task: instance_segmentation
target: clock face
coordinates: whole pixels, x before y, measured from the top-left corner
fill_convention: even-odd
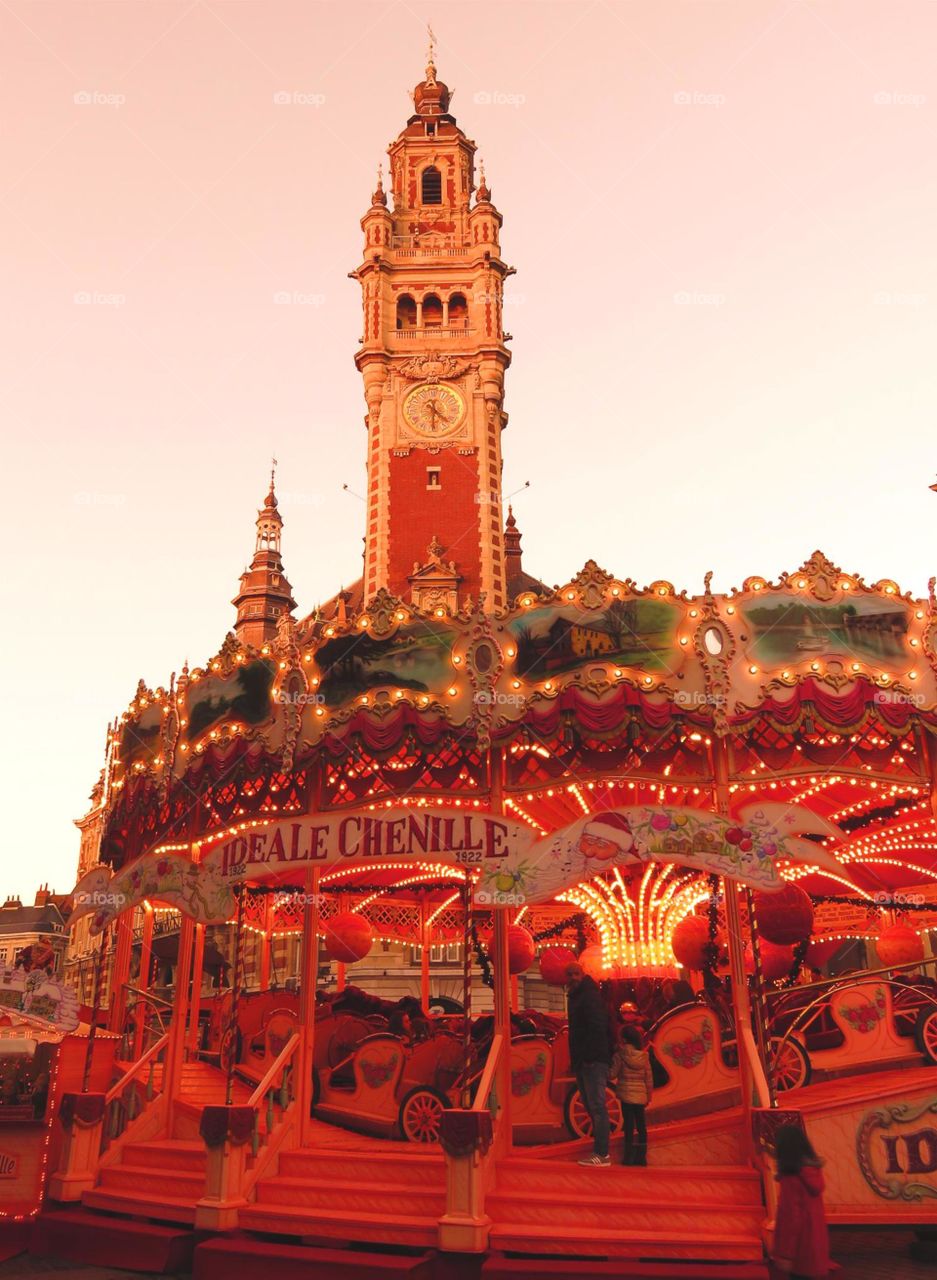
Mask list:
[[[433,440],[451,435],[462,425],[466,410],[465,401],[459,391],[447,385],[426,383],[418,385],[408,392],[403,404],[403,417],[410,429],[422,436]]]

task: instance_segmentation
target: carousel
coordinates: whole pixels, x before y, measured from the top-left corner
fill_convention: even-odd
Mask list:
[[[70,1130],[48,1200],[212,1230],[461,1250],[758,1258],[770,1212],[772,1125],[796,1116],[821,1146],[859,1142],[861,1159],[832,1163],[829,1216],[843,1222],[931,1221],[937,1189],[921,1122],[935,1096],[937,1001],[928,931],[937,925],[934,816],[935,603],[842,573],[817,553],[798,572],[694,597],[660,581],[643,590],[592,565],[552,596],[522,597],[511,611],[427,617],[385,595],[356,617],[316,621],[305,633],[286,620],[273,643],[254,651],[229,636],[215,657],[159,689],[141,688],[108,740],[103,858],[74,891],[112,969],[105,1022],[112,1032],[112,1078],[106,1090],[68,1095],[91,1121]],[[638,1021],[653,1055],[651,1171],[658,1190],[693,1169],[726,1199],[717,1215],[705,1197],[652,1249],[653,1215],[648,1207],[639,1246],[629,1228],[597,1223],[609,1210],[572,1160],[591,1132],[571,1068],[561,985],[574,958],[602,984],[612,1020]],[[373,949],[404,946],[414,957],[414,992],[392,1000],[355,982]],[[149,987],[157,913],[176,912],[178,943],[171,999]],[[457,999],[434,992],[429,953],[437,946],[455,947],[462,966]],[[206,983],[206,938],[228,958]],[[143,958],[131,980],[134,931],[142,927]],[[559,1212],[577,1177],[575,1208]],[[610,1092],[613,1133],[621,1118]]]
[[[380,176],[362,225],[363,339],[356,355],[368,408],[368,518],[363,579],[300,621],[283,569],[274,478],[258,520],[255,558],[240,580],[235,629],[207,661],[137,691],[109,731],[70,924],[96,941],[92,980],[66,1021],[38,975],[0,974],[0,997],[11,1038],[55,1040],[42,1101],[30,1103],[34,1157],[14,1215],[39,1217],[32,1247],[92,1261],[226,1278],[257,1265],[315,1260],[331,1276],[351,1264],[420,1275],[459,1254],[459,1274],[518,1275],[532,1256],[541,1275],[592,1259],[638,1259],[655,1274],[718,1263],[720,1275],[761,1276],[775,1206],[773,1136],[779,1123],[801,1124],[828,1161],[827,1212],[838,1223],[933,1225],[937,1219],[937,998],[930,930],[937,927],[937,601],[842,571],[819,552],[775,580],[754,575],[726,593],[633,582],[590,563],[555,589],[521,571],[520,532],[500,504],[503,379],[511,358],[502,324],[501,220],[471,141],[457,126],[431,57],[410,120],[390,148],[392,211]],[[574,960],[601,984],[612,1029],[635,1023],[651,1052],[654,1080],[648,1168],[581,1169],[591,1130],[572,1069],[563,985]],[[622,1115],[608,1094],[613,1133]]]

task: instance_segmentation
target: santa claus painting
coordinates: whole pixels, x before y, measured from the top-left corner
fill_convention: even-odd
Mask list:
[[[635,842],[627,818],[613,811],[593,816],[585,825],[579,837],[576,847],[584,857],[604,861],[620,858],[624,855],[630,854],[636,858]]]

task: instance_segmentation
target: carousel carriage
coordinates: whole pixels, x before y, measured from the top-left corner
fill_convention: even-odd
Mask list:
[[[463,1087],[477,1076],[474,1054],[467,1053],[465,1043],[448,1031],[442,1030],[415,1044],[383,1030],[366,1036],[341,1060],[314,1068],[313,1103],[317,1117],[346,1127],[386,1137],[400,1137],[412,1143],[433,1143],[438,1141],[443,1110],[456,1105]]]

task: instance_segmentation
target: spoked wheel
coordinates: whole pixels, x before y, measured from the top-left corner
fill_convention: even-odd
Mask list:
[[[937,1008],[931,1007],[921,1011],[915,1029],[915,1037],[918,1047],[929,1063],[937,1064]]]
[[[770,1039],[768,1053],[773,1084],[776,1091],[783,1092],[805,1086],[809,1083],[811,1072],[810,1060],[807,1052],[800,1042],[791,1037],[785,1040],[777,1037]]]
[[[409,1092],[401,1103],[399,1115],[399,1126],[403,1137],[408,1141],[416,1143],[437,1143],[440,1135],[442,1112],[450,1106],[447,1097],[430,1087],[417,1087]]]
[[[893,991],[892,1007],[895,1030],[901,1036],[915,1036],[922,1011],[921,998],[917,992],[907,988],[900,988]],[[924,1009],[933,1012],[937,1012],[929,1002]]]
[[[593,1133],[593,1123],[579,1092],[578,1087],[573,1086],[568,1093],[565,1104],[565,1120],[568,1131],[576,1138],[591,1138]],[[615,1093],[607,1087],[606,1092],[606,1104],[609,1116],[611,1134],[621,1133],[623,1125],[621,1105]]]

